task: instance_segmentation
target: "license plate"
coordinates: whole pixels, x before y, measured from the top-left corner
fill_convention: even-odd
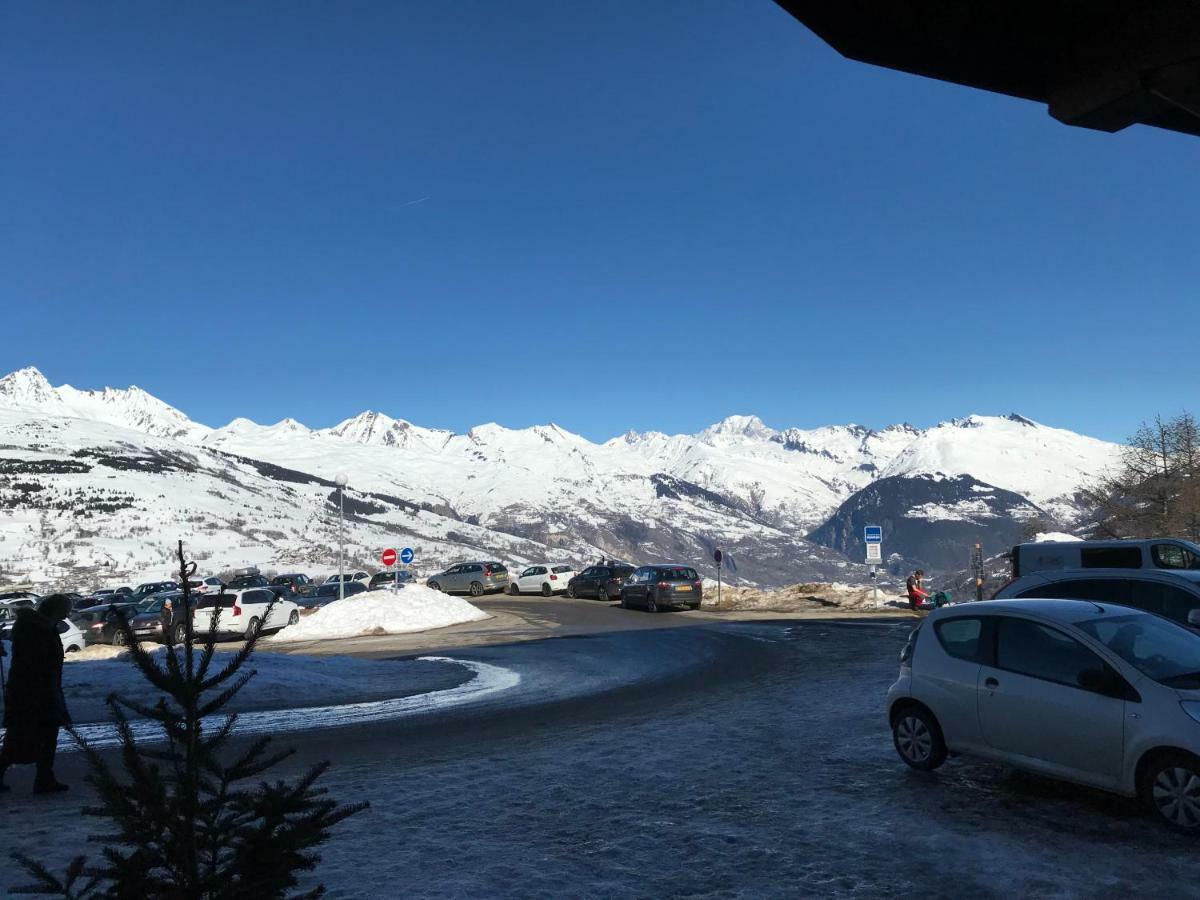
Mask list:
[[[507,574],[499,574],[495,576],[496,580],[500,580],[501,581],[509,579]]]
[[[690,592],[694,589],[689,585],[684,586],[678,586],[674,589],[679,592]]]

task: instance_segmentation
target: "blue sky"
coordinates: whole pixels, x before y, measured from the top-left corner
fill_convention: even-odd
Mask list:
[[[1015,410],[1048,423],[1120,440],[1144,417],[1195,406],[1200,140],[1138,127],[1115,136],[1060,126],[1039,106],[845,61],[771,2],[545,3],[6,3],[0,10],[0,303],[4,309],[0,369],[37,365],[54,382],[86,387],[137,384],[211,425],[242,414],[266,423],[289,415],[322,427],[369,407],[433,426],[461,429],[489,420],[516,427],[551,420],[596,439],[631,428],[692,432],[731,413],[755,413],[777,428],[851,421],[873,426]]]

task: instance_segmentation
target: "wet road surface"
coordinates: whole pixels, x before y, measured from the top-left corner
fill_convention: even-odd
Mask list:
[[[1159,828],[1133,802],[1024,775],[996,766],[956,758],[928,777],[910,771],[897,760],[882,712],[883,695],[895,676],[906,624],[858,622],[726,624],[600,634],[463,651],[459,656],[519,673],[520,683],[479,703],[407,719],[285,736],[299,751],[292,770],[328,757],[336,764],[324,783],[343,801],[370,799],[373,808],[340,827],[318,872],[333,897],[763,897],[767,896],[1090,897],[1195,895],[1195,843]],[[41,848],[52,835],[65,844],[62,859],[82,845],[77,798],[46,801],[13,793],[2,799],[9,847]],[[63,775],[78,782],[77,760],[67,759]]]

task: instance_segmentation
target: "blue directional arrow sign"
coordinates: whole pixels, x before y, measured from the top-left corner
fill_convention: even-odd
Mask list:
[[[864,529],[864,541],[868,544],[882,544],[882,526],[866,526]]]
[[[411,564],[414,558],[414,552],[412,548],[406,547],[400,552],[400,559],[402,563],[406,565]]]

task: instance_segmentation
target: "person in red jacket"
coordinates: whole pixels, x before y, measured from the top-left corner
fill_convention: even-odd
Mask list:
[[[906,581],[906,587],[911,609],[916,610],[923,604],[928,604],[930,596],[928,592],[924,591],[922,585],[924,574],[923,570],[917,569]]]

